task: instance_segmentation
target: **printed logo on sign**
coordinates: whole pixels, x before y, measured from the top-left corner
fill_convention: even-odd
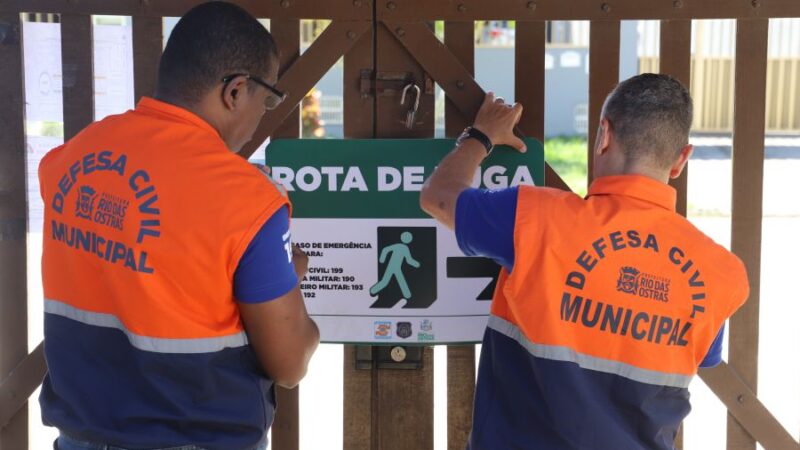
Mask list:
[[[435,340],[435,336],[436,335],[428,333],[421,332],[417,333],[418,341],[422,342],[427,341],[433,341]]]
[[[620,268],[620,276],[617,282],[617,290],[624,293],[638,296],[642,298],[655,300],[662,302],[668,302],[669,289],[671,280],[663,277],[641,272],[633,267],[624,266]]]
[[[94,203],[97,196],[96,192],[92,187],[84,185],[79,188],[75,212],[76,216],[84,219],[91,220],[92,212],[94,208]]]
[[[391,328],[391,322],[385,321],[375,321],[374,324],[374,339],[392,339]]]
[[[403,339],[406,339],[412,335],[412,324],[409,322],[398,322],[396,326],[397,328],[396,330],[397,336]]]
[[[432,323],[429,319],[425,319],[420,322],[420,329],[421,331],[417,333],[417,337],[418,341],[422,342],[427,341],[435,341],[435,336],[433,333],[433,327]]]
[[[421,321],[420,327],[421,331],[426,332],[431,332],[433,329],[432,323],[429,319],[425,319]]]

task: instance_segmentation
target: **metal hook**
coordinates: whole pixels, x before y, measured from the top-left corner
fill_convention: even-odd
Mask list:
[[[414,111],[418,110],[421,93],[420,87],[415,84],[411,83],[411,84],[406,85],[403,89],[401,97],[401,105],[405,104],[406,95],[409,89],[413,87],[415,90],[416,96],[414,105],[413,109]]]
[[[416,95],[415,101],[412,109],[408,111],[406,116],[405,125],[408,129],[412,129],[414,125],[415,120],[415,116],[417,112],[419,105],[421,93],[421,89],[415,84],[409,84],[404,87],[401,98],[401,105],[405,104],[406,95],[409,89],[413,87],[415,89]]]

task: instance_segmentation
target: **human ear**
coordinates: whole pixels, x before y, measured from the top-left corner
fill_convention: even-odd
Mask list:
[[[682,148],[679,157],[670,169],[670,178],[675,179],[679,177],[691,156],[693,152],[693,145],[688,144]]]

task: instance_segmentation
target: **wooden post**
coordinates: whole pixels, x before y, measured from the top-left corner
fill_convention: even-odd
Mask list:
[[[691,60],[691,20],[662,20],[660,24],[660,72],[672,76],[677,79],[689,90],[691,74],[690,68]],[[688,162],[680,177],[676,179],[670,180],[670,185],[677,189],[677,200],[676,211],[684,217],[687,213],[687,192],[689,166]],[[683,449],[683,427],[681,426],[676,437],[675,444],[678,449]]]
[[[691,20],[662,20],[660,31],[660,72],[672,76],[677,79],[689,89],[691,80]],[[687,207],[687,184],[689,167],[688,163],[681,176],[669,183],[678,191],[677,212],[685,216]]]
[[[293,389],[287,389],[276,386],[276,396],[278,406],[272,428],[271,443],[273,450],[299,450],[299,385]],[[270,22],[270,30],[276,42],[280,56],[280,63],[279,76],[283,74],[300,55],[300,24],[298,19],[277,19]],[[273,134],[272,138],[300,138],[300,111],[299,103]]]
[[[519,123],[520,130],[526,135],[544,141],[545,103],[545,21],[537,22],[518,22],[516,26],[515,59],[515,101],[523,104],[523,114]]]
[[[24,89],[21,22],[19,13],[1,13],[0,18],[0,97],[0,152],[0,379],[6,380],[10,373],[27,354],[27,254],[26,217],[27,213],[24,114]],[[0,450],[19,450],[28,448],[28,412],[26,403],[13,417],[10,422],[0,429]]]
[[[133,16],[132,21],[132,40],[135,102],[138,103],[142,96],[153,96],[155,92],[159,62],[163,47],[163,26],[161,17],[151,17]]]
[[[349,450],[369,450],[377,447],[375,443],[378,434],[373,433],[372,420],[378,416],[375,410],[377,403],[374,390],[377,386],[377,377],[374,370],[356,370],[355,365],[356,346],[344,345],[343,377],[343,448]],[[365,32],[350,51],[344,55],[343,96],[344,106],[344,137],[349,138],[372,138],[375,134],[375,96],[371,94],[361,94],[362,71],[366,71],[374,82],[374,47],[375,23]]]
[[[750,285],[750,296],[744,306],[729,321],[729,364],[753,392],[757,391],[761,246],[765,121],[765,99],[768,33],[768,18],[737,21],[735,76],[735,112],[732,160],[733,166],[732,219],[731,250],[740,257],[745,264]],[[728,449],[755,449],[755,441],[739,423],[729,413],[727,440]]]
[[[433,349],[428,347],[423,350],[422,367],[416,370],[373,369],[373,387],[374,414],[372,418],[372,448],[378,450],[433,449]],[[433,136],[434,126],[434,100],[432,92],[426,94],[425,73],[415,59],[385,26],[378,26],[376,30],[375,59],[376,72],[408,72],[422,91],[413,129],[407,129],[404,123],[409,106],[400,104],[400,95],[376,95],[376,138],[428,138]]]
[[[593,167],[593,151],[603,103],[608,95],[619,80],[620,26],[620,20],[612,20],[610,21],[592,21],[590,31],[590,64],[589,87],[589,115],[588,138],[588,179],[589,185],[594,178]]]
[[[64,138],[65,142],[70,139],[94,120],[93,52],[92,27],[91,15],[61,14],[61,29],[63,104],[64,128]]]
[[[475,378],[475,346],[471,345],[447,346],[447,450],[463,450],[466,445],[472,425],[472,413],[474,400]],[[445,44],[470,74],[474,74],[474,21],[465,22],[445,22]],[[464,116],[450,98],[445,99],[445,134],[449,137],[457,137],[465,127],[471,124],[474,118]]]

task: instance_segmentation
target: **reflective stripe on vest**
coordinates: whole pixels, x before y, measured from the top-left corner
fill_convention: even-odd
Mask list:
[[[621,376],[636,381],[649,384],[682,388],[687,388],[693,377],[674,373],[667,373],[639,368],[631,365],[612,360],[595,357],[580,353],[571,348],[564,346],[545,345],[535,343],[526,338],[517,326],[497,316],[491,315],[488,321],[488,327],[514,340],[527,350],[533,356],[545,359],[576,363],[582,368]]]
[[[92,312],[79,309],[57,300],[45,299],[44,304],[45,313],[57,315],[89,325],[117,329],[125,334],[132,346],[140,350],[161,353],[180,353],[184,354],[217,352],[224,349],[244,346],[248,344],[247,334],[243,331],[230,335],[218,337],[186,339],[154,338],[135,334],[126,328],[120,319],[111,314]]]

